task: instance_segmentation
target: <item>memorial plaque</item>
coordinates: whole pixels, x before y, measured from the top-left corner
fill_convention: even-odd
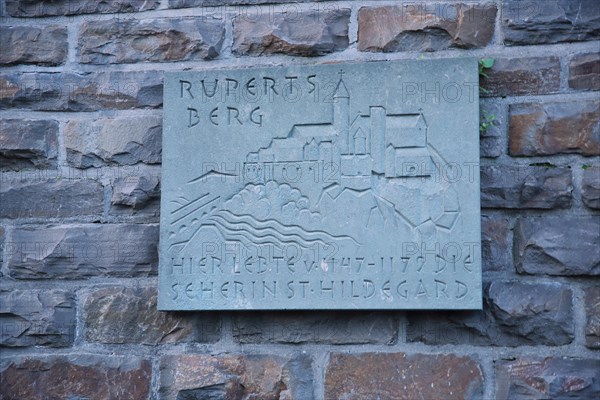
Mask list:
[[[480,227],[478,67],[475,59],[339,64],[169,73],[165,74],[159,285],[159,309],[166,310],[347,309],[480,309],[482,304]]]

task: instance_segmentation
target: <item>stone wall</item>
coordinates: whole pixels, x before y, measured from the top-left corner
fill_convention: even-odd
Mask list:
[[[594,0],[374,1],[222,0],[0,0],[0,354],[0,398],[179,399],[433,399],[596,398],[600,396],[600,73],[600,8]],[[222,313],[157,312],[156,303],[163,71],[355,61],[467,57],[496,59],[482,82],[481,114],[495,123],[481,135],[481,180],[484,310],[480,312],[232,312]]]

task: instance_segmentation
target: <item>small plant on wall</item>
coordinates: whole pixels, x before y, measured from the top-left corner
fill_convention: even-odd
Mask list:
[[[481,120],[479,129],[481,134],[485,134],[491,127],[495,125],[495,114],[487,114],[484,110],[481,114]],[[491,58],[480,59],[478,65],[478,70],[480,78],[482,77],[489,78],[485,71],[493,67],[495,60]],[[490,92],[486,89],[480,85],[480,92],[485,94]]]

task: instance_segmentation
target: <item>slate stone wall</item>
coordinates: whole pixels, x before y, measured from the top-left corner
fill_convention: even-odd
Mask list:
[[[600,8],[594,0],[374,1],[225,0],[0,0],[0,398],[179,399],[433,399],[600,398],[600,55]],[[164,71],[356,61],[462,57],[494,58],[496,63],[482,82],[481,115],[495,117],[494,125],[481,135],[481,179],[484,306],[483,312],[267,312],[205,313],[157,312],[157,253],[160,189],[162,81]]]

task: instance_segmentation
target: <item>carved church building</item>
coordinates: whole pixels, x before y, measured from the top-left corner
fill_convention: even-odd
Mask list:
[[[387,114],[386,109],[380,106],[370,106],[368,115],[359,113],[351,119],[350,112],[350,96],[340,72],[340,77],[333,98],[333,121],[324,123],[294,124],[286,137],[273,139],[269,146],[248,154],[244,169],[244,176],[288,176],[297,172],[290,172],[288,168],[302,168],[301,173],[311,173],[318,161],[323,169],[320,173],[333,177],[341,186],[359,190],[371,188],[372,184],[371,179],[373,174],[392,179],[397,178],[426,177],[435,173],[435,165],[427,147],[427,126],[423,113],[407,114]]]

